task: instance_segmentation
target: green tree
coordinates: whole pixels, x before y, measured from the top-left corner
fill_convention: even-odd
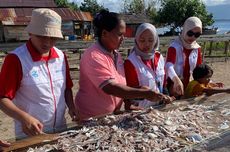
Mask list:
[[[153,20],[156,15],[156,7],[155,9],[156,1],[158,0],[145,0],[147,1],[143,0],[123,0],[123,4],[122,13],[140,14],[146,15],[149,19],[153,21]]]
[[[203,27],[210,25],[214,23],[213,16],[210,12],[210,14],[208,13],[204,4],[201,0],[162,0],[161,6],[158,12],[157,13],[157,17],[155,18],[157,22],[165,26],[170,26],[171,28],[171,32],[175,33],[175,29],[178,28],[180,29],[183,25],[184,21],[189,17],[194,16],[196,16],[200,18],[203,24]]]
[[[54,0],[54,1],[58,7],[67,7],[73,10],[79,10],[78,5],[73,2],[69,3],[68,0]]]
[[[149,1],[145,11],[146,13],[146,14],[152,22],[153,23],[155,24],[156,23],[155,20],[156,15],[157,17],[157,13],[156,6],[157,0],[152,0],[150,1]]]
[[[128,5],[128,9],[127,7],[129,13],[140,14],[146,13],[145,12],[145,4],[143,0],[132,0],[130,4]]]
[[[83,0],[85,1],[81,3],[80,9],[81,11],[85,11],[89,12],[93,15],[94,15],[100,11],[102,9],[108,10],[108,8],[104,8],[104,6],[98,4],[96,0]]]
[[[67,0],[54,0],[54,1],[58,7],[68,7],[68,3],[69,4]]]

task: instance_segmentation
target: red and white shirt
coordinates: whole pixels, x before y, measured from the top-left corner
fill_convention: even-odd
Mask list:
[[[165,79],[164,63],[164,59],[162,55],[158,52],[155,52],[154,57],[153,59],[146,60],[142,60],[140,56],[136,55],[137,54],[133,51],[129,56],[124,65],[125,67],[125,72],[127,84],[128,86],[133,87],[148,86],[149,88],[158,92],[162,92]],[[146,108],[152,105],[154,105],[158,103],[158,101],[154,102],[149,101],[145,99],[143,100],[135,100],[135,102],[137,102],[140,107]]]
[[[202,61],[201,48],[195,49],[187,49],[180,45],[179,43],[173,42],[170,46],[167,53],[166,60],[166,72],[167,76],[171,79],[175,76],[177,75],[182,81],[185,89],[188,84],[190,79],[190,74],[191,76],[192,72],[196,66],[202,63]]]
[[[68,64],[64,53],[56,48],[52,48],[48,57],[44,57],[40,56],[35,49],[29,40],[27,43],[19,47],[6,56],[2,69],[0,76],[0,96],[8,98],[13,100],[14,104],[24,111],[35,117],[37,119],[42,122],[44,126],[44,130],[48,130],[60,127],[66,124],[65,123],[64,115],[66,106],[64,93],[66,88],[72,88],[73,84],[70,77]],[[16,121],[15,126],[16,136],[24,136],[22,131],[20,122]]]

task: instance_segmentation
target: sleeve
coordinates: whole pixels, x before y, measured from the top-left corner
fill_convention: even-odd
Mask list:
[[[10,54],[6,56],[3,64],[2,67],[0,75],[0,97],[4,97],[8,98],[12,100],[15,96],[16,92],[20,86],[20,85],[22,78],[22,68],[21,63],[18,57],[14,54]]]
[[[201,47],[200,49],[199,47],[198,52],[197,65],[203,64],[202,63],[202,58]]]
[[[125,60],[124,65],[125,71],[126,81],[128,86],[133,87],[139,87],[139,83],[137,73],[135,68],[132,63],[128,60]]]
[[[99,88],[101,88],[106,85],[104,84],[110,80],[115,79],[113,70],[116,70],[115,66],[114,68],[114,63],[109,63],[112,62],[109,58],[99,53],[93,52],[86,52],[81,60],[80,67],[80,68],[82,75],[87,76],[87,77],[93,84],[95,86]]]
[[[172,62],[170,63],[175,64],[176,60],[176,49],[173,47],[169,47],[168,50],[167,55],[166,62]]]
[[[173,47],[169,47],[167,54],[165,67],[167,75],[171,78],[169,79],[171,79],[177,75],[174,69],[174,65],[176,61],[176,49]]]
[[[73,83],[70,75],[70,70],[67,58],[66,54],[64,52],[64,56],[66,65],[66,88],[71,89],[73,87]]]
[[[203,85],[198,84],[196,85],[195,85],[192,91],[192,96],[195,96],[202,95],[203,91],[205,87],[201,86]]]

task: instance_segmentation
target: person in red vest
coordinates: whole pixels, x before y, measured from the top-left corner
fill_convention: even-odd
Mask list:
[[[135,36],[135,45],[124,65],[125,67],[125,72],[127,84],[128,86],[138,88],[143,87],[147,87],[154,91],[160,98],[156,98],[154,102],[150,101],[146,99],[135,99],[129,100],[125,102],[125,107],[127,110],[135,108],[146,108],[152,106],[161,104],[161,95],[168,99],[168,103],[172,102],[174,98],[163,94],[165,78],[164,62],[164,58],[157,50],[159,46],[159,38],[155,27],[151,24],[147,23],[142,23],[137,29]]]
[[[80,63],[80,69],[79,90],[76,96],[75,100],[76,110],[79,114],[78,120],[86,120],[92,117],[98,117],[113,113],[119,111],[123,103],[124,98],[125,99],[146,98],[152,101],[156,98],[160,98],[163,100],[170,100],[163,95],[155,93],[156,92],[148,88],[135,88],[127,86],[125,78],[124,66],[122,57],[118,50],[124,38],[126,28],[126,24],[119,14],[103,10],[95,16],[93,23],[95,27],[97,36],[98,36],[98,41],[93,44],[85,50]]]
[[[61,17],[54,10],[42,8],[40,9],[33,9],[31,21],[25,30],[29,33],[30,39],[24,44],[20,46],[8,54],[5,59],[0,74],[0,107],[4,113],[5,113],[15,119],[15,133],[17,139],[35,135],[45,132],[55,132],[59,129],[63,129],[66,127],[65,114],[66,104],[70,110],[70,114],[74,119],[75,113],[75,109],[73,101],[72,88],[73,84],[70,75],[67,59],[64,53],[54,46],[58,39],[63,38],[61,28]]]
[[[190,17],[184,22],[183,29],[181,35],[176,38],[170,45],[167,52],[166,61],[166,74],[168,77],[168,87],[170,95],[171,95],[175,96],[179,98],[184,94],[184,90],[187,86],[190,80],[190,75],[191,77],[192,72],[196,66],[202,63],[201,46],[196,42],[197,38],[199,38],[202,33],[202,23],[200,19],[196,17]]]

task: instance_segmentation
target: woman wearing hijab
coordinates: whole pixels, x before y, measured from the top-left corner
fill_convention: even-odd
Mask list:
[[[184,94],[184,90],[187,86],[189,82],[190,76],[191,75],[194,68],[198,65],[202,63],[201,49],[200,45],[196,41],[198,37],[202,34],[202,23],[200,19],[196,17],[189,17],[184,23],[183,27],[182,34],[171,43],[169,48],[168,49],[166,60],[166,73],[169,78],[168,81],[168,86],[170,94],[178,97]]]
[[[118,51],[120,45],[124,38],[125,31],[126,27],[125,23],[122,19],[119,14],[103,10],[97,14],[93,21],[98,37],[98,41],[86,49],[81,59],[80,65],[80,69],[79,90],[76,96],[75,101],[76,108],[78,115],[78,120],[85,120],[91,117],[98,117],[113,113],[119,111],[123,102],[123,99],[145,98],[151,101],[155,101],[156,99],[160,99],[166,102],[170,102],[170,98],[167,98],[161,94],[157,94],[152,90],[148,88],[136,88],[128,87],[126,84],[123,61],[121,55]]]
[[[146,23],[142,23],[138,28],[135,35],[135,45],[132,51],[125,62],[124,67],[125,65],[125,72],[127,84],[129,86],[138,88],[143,87],[147,87],[154,91],[156,94],[160,94],[170,99],[170,103],[173,99],[168,96],[163,94],[163,87],[165,75],[164,66],[164,59],[160,52],[156,51],[158,49],[159,45],[159,38],[155,28],[152,24]],[[147,108],[147,107],[159,104],[161,100],[156,98],[155,102],[150,102],[149,100],[145,99],[134,99],[125,102],[125,107],[128,111],[128,109],[137,108]],[[138,105],[136,107],[130,104],[133,103],[134,105]]]

